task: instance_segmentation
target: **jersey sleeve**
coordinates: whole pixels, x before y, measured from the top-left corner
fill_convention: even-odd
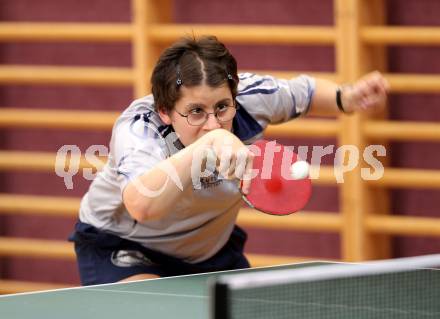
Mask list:
[[[120,187],[122,193],[127,184],[135,178],[147,172],[159,163],[168,157],[167,152],[166,144],[157,127],[149,121],[149,112],[141,114],[136,114],[125,118],[117,122],[114,128],[110,145],[110,154],[113,158],[117,176],[117,181]]]
[[[263,128],[270,124],[275,124],[285,122],[289,120],[306,114],[309,110],[315,89],[315,81],[312,77],[305,75],[301,75],[295,78],[287,80],[285,79],[278,79],[272,76],[263,76],[250,73],[239,74],[240,81],[238,89],[237,102],[245,108],[257,121]]]

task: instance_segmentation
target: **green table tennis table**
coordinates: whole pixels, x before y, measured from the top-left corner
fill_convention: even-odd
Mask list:
[[[322,262],[309,262],[300,264],[242,270],[230,272],[223,272],[154,279],[127,283],[111,284],[29,293],[0,296],[0,319],[25,319],[30,318],[34,319],[103,318],[108,319],[137,318],[180,319],[212,318],[211,311],[212,301],[210,297],[213,280],[221,276],[254,273],[262,277],[272,270],[301,269],[326,265]],[[389,312],[387,316],[379,316],[377,310],[364,318],[440,318],[440,299],[436,299],[435,309],[427,309],[425,304],[419,305],[424,309],[416,316],[397,315]],[[420,295],[420,299],[426,299],[426,295],[436,298],[440,298],[440,271],[436,271],[436,277],[428,280],[433,281],[438,280],[431,292],[427,291]],[[350,316],[344,316],[344,309],[338,309],[342,314],[343,319]],[[385,293],[393,294],[392,290]],[[337,285],[331,289],[337,290]],[[423,304],[426,300],[420,300]],[[259,301],[260,305],[265,303]],[[384,289],[388,289],[385,284]]]

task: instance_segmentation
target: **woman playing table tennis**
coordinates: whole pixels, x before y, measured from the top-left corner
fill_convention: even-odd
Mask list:
[[[367,75],[351,85],[339,87],[333,82],[304,75],[288,80],[247,73],[238,75],[236,61],[224,45],[211,35],[198,38],[184,38],[164,51],[156,65],[152,75],[152,94],[134,101],[120,116],[113,127],[108,162],[92,183],[81,203],[79,219],[71,238],[75,245],[81,281],[85,285],[223,270],[246,268],[250,266],[243,253],[246,235],[235,223],[238,211],[242,205],[241,195],[249,192],[250,181],[245,176],[252,170],[253,153],[245,146],[258,139],[269,124],[285,122],[315,110],[352,112],[381,106],[386,96],[387,83],[377,71]],[[206,148],[211,150],[216,169],[207,169]],[[229,161],[221,161],[227,149]],[[240,178],[243,182],[240,189],[237,183]]]

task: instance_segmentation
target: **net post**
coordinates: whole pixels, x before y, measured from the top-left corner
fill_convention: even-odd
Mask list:
[[[227,283],[217,280],[212,284],[212,290],[211,313],[211,319],[231,319],[230,313],[229,292],[229,288]]]

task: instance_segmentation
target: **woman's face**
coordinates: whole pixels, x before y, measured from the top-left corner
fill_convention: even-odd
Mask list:
[[[217,87],[211,87],[204,84],[192,87],[187,87],[183,86],[180,88],[181,92],[181,97],[176,103],[173,110],[169,114],[160,111],[160,116],[163,122],[168,125],[172,125],[179,138],[183,145],[187,146],[195,141],[205,134],[213,130],[220,128],[232,131],[232,120],[225,122],[218,121],[214,114],[210,114],[206,122],[200,125],[190,125],[186,116],[192,114],[189,120],[202,117],[200,112],[213,113],[226,107],[231,106],[235,106],[230,89],[227,83]]]

